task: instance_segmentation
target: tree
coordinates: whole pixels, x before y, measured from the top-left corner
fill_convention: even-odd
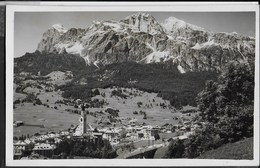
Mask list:
[[[23,98],[23,102],[27,102],[32,103],[36,98],[37,97],[33,94],[28,94],[24,100]]]
[[[127,132],[128,131],[123,130],[120,134],[120,139],[122,139],[126,138]]]
[[[186,146],[186,150],[185,151],[184,156],[189,158],[193,158],[198,156],[202,153],[209,150],[214,149],[222,145],[223,143],[222,139],[219,136],[216,129],[214,127],[212,123],[209,123],[206,127],[200,130],[197,130],[195,134],[190,136],[188,141],[185,146]]]
[[[134,111],[133,114],[136,115],[139,113],[136,111]]]
[[[218,90],[217,92],[218,87],[217,83],[216,83],[212,81],[207,81],[206,84],[205,89],[201,92],[198,94],[197,101],[198,106],[200,111],[201,111],[201,115],[203,120],[207,120],[209,122],[216,122],[216,116],[217,108],[216,101],[215,101],[218,95]]]
[[[143,103],[139,101],[140,102],[137,102],[138,107],[142,107],[140,106],[143,105]]]
[[[72,151],[73,149],[73,154],[77,156],[82,156],[83,154],[84,148],[85,148],[84,144],[80,141],[76,141],[74,145]]]
[[[160,138],[159,134],[157,132],[154,136],[155,140],[159,140]]]
[[[21,100],[20,102],[20,99],[16,100],[15,99],[14,104],[20,104]]]
[[[144,113],[143,119],[147,119],[147,115],[148,114]]]
[[[218,82],[210,81],[206,83],[206,88],[202,92],[198,94],[197,103],[203,119],[209,122],[217,123],[221,117],[227,113],[227,106],[229,106],[229,110],[232,107],[238,107],[242,106],[253,105],[254,95],[254,68],[248,64],[243,64],[231,63],[226,70],[222,72],[222,73],[219,77]],[[232,114],[236,115],[235,113]]]
[[[186,156],[192,158],[198,156],[202,153],[220,146],[225,143],[238,141],[244,138],[253,136],[253,127],[254,95],[254,65],[250,63],[231,63],[220,75],[217,82],[208,81],[204,90],[198,94],[197,101],[198,106],[201,113],[201,118],[206,124],[202,130],[191,137],[190,141],[187,145]]]
[[[185,150],[185,147],[182,140],[178,139],[176,140],[172,140],[169,145],[165,155],[164,158],[182,158]]]
[[[105,93],[101,93],[101,96],[104,97],[107,95]]]
[[[62,141],[58,144],[57,143],[57,148],[55,149],[55,153],[59,154],[63,153],[67,156],[70,154],[71,150],[72,143],[68,141],[70,140],[67,139],[65,139]]]
[[[224,99],[228,102],[235,100],[235,103],[240,104],[246,105],[250,105],[253,103],[254,97],[254,64],[248,64],[250,63],[245,64],[241,63],[241,64],[236,63],[232,63],[228,68],[228,69],[221,74],[219,78],[220,83],[222,87],[221,86],[220,91],[222,94],[226,99]]]
[[[101,150],[101,158],[115,158],[117,156],[116,152],[112,147],[110,144],[111,143],[107,140],[103,140],[103,146]]]
[[[99,132],[97,128],[95,128],[93,132]]]
[[[95,89],[93,93],[95,95],[100,95],[100,93],[98,89]]]
[[[223,139],[224,143],[237,141],[244,137],[252,137],[253,135],[253,115],[254,109],[253,104],[249,106],[241,107],[226,106],[225,116],[221,117],[219,121],[216,126],[218,128],[219,136]]]
[[[37,99],[36,97],[35,102],[37,105],[42,105],[42,103],[40,99],[38,97]]]
[[[135,147],[133,141],[131,143],[125,144],[121,147],[123,151],[126,150],[131,151],[135,149]]]
[[[23,140],[22,141],[26,139],[26,136],[22,134],[19,138],[19,140]]]

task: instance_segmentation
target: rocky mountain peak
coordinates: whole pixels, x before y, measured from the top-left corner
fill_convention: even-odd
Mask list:
[[[173,32],[183,29],[189,30],[188,29],[192,30],[205,31],[203,28],[187,23],[185,21],[178,19],[174,17],[170,17],[168,18],[163,22],[161,24],[164,28],[166,32]]]
[[[137,19],[140,18],[138,19],[145,18],[148,20],[149,19],[155,20],[155,18],[151,15],[149,13],[139,12],[137,13],[135,13],[124,18],[123,20],[132,20],[130,19],[134,20],[132,19]]]
[[[53,24],[51,28],[56,30],[61,33],[63,33],[67,32],[67,29],[61,24],[54,24],[54,26]]]
[[[179,72],[214,70],[220,71],[222,67],[226,65],[230,59],[242,62],[248,60],[248,57],[254,57],[255,51],[255,39],[250,37],[240,35],[236,33],[230,33],[218,32],[220,33],[209,32],[202,28],[185,22],[185,21],[172,17],[167,18],[161,25],[153,16],[147,13],[138,12],[131,15],[121,20],[93,21],[92,25],[86,29],[79,29],[73,28],[66,30],[61,24],[55,25],[44,33],[41,41],[38,46],[38,51],[49,53],[54,52],[74,54],[82,56],[88,65],[104,64],[109,64],[119,62],[131,61],[140,63],[167,62],[171,62],[178,65]]]
[[[163,28],[157,20],[151,15],[147,13],[143,13],[139,12],[129,16],[122,20],[120,22],[124,23],[128,25],[134,29],[138,30],[136,31],[145,32],[151,34],[155,34],[164,33]]]

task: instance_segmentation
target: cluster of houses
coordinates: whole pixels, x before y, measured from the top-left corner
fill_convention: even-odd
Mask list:
[[[33,154],[37,154],[43,156],[47,158],[52,158],[56,145],[62,141],[64,137],[69,138],[82,138],[87,136],[96,139],[108,139],[113,147],[118,144],[124,139],[131,141],[148,140],[154,140],[158,137],[159,133],[171,133],[178,132],[178,136],[184,136],[198,128],[203,126],[201,123],[193,123],[189,121],[186,121],[178,125],[166,124],[162,126],[153,126],[142,124],[138,124],[135,120],[131,120],[128,124],[120,127],[112,127],[93,128],[87,121],[87,115],[85,111],[81,111],[81,115],[79,119],[79,125],[73,126],[67,130],[60,131],[59,133],[50,132],[46,134],[42,135],[35,135],[26,139],[23,141],[18,141],[14,142],[14,159],[19,159],[22,157],[22,153],[30,148],[31,148]]]
[[[38,154],[48,158],[52,158],[51,157],[53,154],[56,147],[56,145],[54,144],[60,143],[62,140],[62,131],[60,134],[52,132],[49,132],[49,133],[42,135],[35,135],[25,139],[26,140],[19,140],[14,142],[14,150],[13,148],[14,155],[14,159],[19,159],[24,155],[22,155],[24,151],[31,150],[33,154]]]
[[[174,124],[166,124],[160,127],[160,132],[163,133],[179,133],[177,134],[182,135],[188,132],[193,132],[197,129],[202,128],[202,127],[204,123],[198,122],[185,121],[185,122],[178,124],[172,125]]]

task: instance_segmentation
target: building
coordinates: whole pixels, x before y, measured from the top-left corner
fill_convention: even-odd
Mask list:
[[[14,121],[13,124],[13,126],[17,127],[23,125],[24,124],[23,121]]]
[[[26,143],[22,141],[17,141],[19,142],[14,143],[14,149],[13,147],[14,153],[14,159],[20,159],[22,155],[23,151],[27,150],[28,148],[28,144],[26,144]]]
[[[87,116],[85,111],[81,111],[81,115],[79,119],[79,125],[78,125],[72,129],[73,131],[71,132],[75,132],[73,134],[73,136],[81,136],[89,134],[92,134],[94,130],[91,125],[87,123]]]
[[[140,137],[138,136],[143,137],[145,139],[154,139],[157,133],[158,135],[159,133],[159,131],[160,129],[156,127],[148,126],[143,126],[141,131],[138,132],[139,135],[137,136]],[[143,135],[141,134],[142,132],[143,134]]]
[[[78,136],[80,136],[86,133],[87,131],[86,132],[87,118],[86,113],[83,111],[81,111],[81,115],[79,119],[79,124],[76,129],[75,131],[75,135]]]
[[[131,125],[126,128],[127,133],[126,136],[126,137],[130,138],[134,140],[147,139],[155,139],[155,137],[158,133],[159,134],[161,128],[159,127],[155,127],[147,125],[148,126],[133,126]]]
[[[60,131],[60,135],[62,136],[66,136],[70,135],[70,132],[65,130],[61,130],[63,131]]]
[[[53,156],[54,152],[54,151],[56,148],[56,146],[55,145],[51,145],[47,143],[39,143],[35,144],[35,145],[33,149],[33,153],[36,154],[37,154],[50,158]]]
[[[107,130],[105,131],[104,131],[103,135],[103,139],[106,139],[110,141],[111,142],[115,140],[113,139],[117,139],[119,135],[119,133],[114,130]]]
[[[148,137],[153,138],[151,137],[155,137],[158,133],[159,135],[159,129],[157,128],[150,128],[146,130],[146,131],[148,135]]]

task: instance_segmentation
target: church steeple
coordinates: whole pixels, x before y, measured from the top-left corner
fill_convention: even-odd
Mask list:
[[[77,136],[81,136],[89,131],[88,130],[87,116],[86,114],[84,105],[82,105],[81,108],[82,109],[81,112],[81,116],[79,118],[79,124],[75,132],[76,137]]]
[[[82,111],[81,109],[81,115],[79,119],[79,130],[81,135],[82,135],[87,132],[87,126],[86,128],[87,124],[87,115],[86,114],[84,105],[82,105],[81,107]]]
[[[87,118],[85,111],[81,111],[80,124],[82,132],[82,134],[86,133]]]

